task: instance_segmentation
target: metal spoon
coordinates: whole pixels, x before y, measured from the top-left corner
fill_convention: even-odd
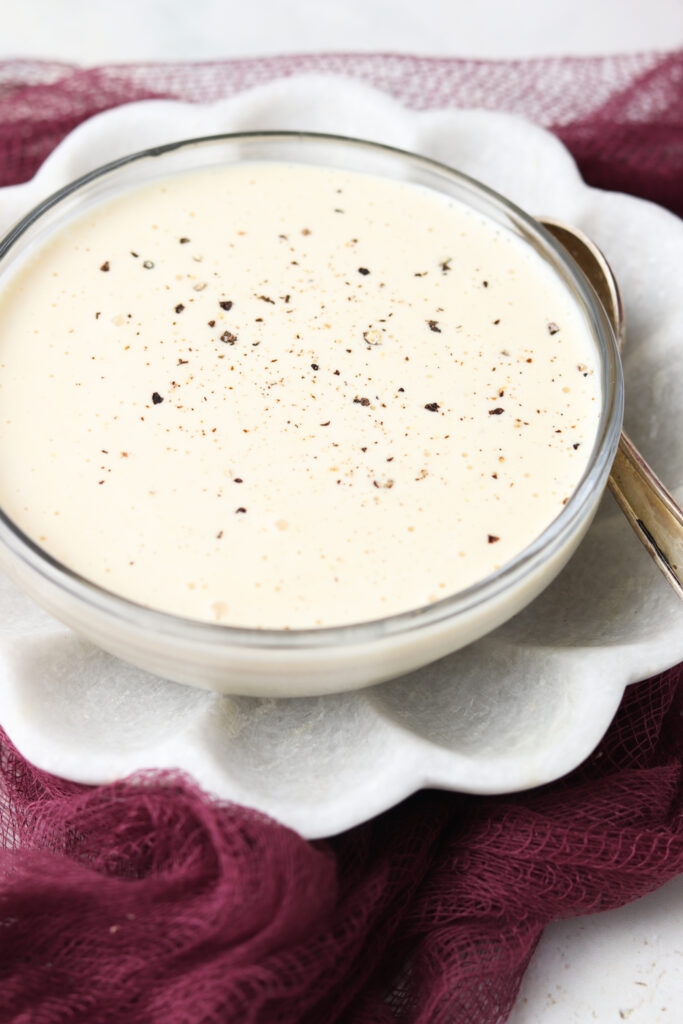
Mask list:
[[[683,512],[623,431],[608,481],[608,486],[636,534],[679,597],[683,600]],[[539,221],[570,254],[594,290],[611,321],[620,350],[624,340],[625,328],[623,308],[617,282],[612,270],[601,251],[585,234],[558,221],[544,218]]]

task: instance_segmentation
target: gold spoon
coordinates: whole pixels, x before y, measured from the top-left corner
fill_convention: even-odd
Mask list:
[[[683,599],[683,512],[623,431],[608,481],[608,486],[636,534],[679,597]],[[610,320],[620,349],[624,340],[625,326],[622,302],[615,276],[605,257],[595,244],[582,232],[555,220],[543,218],[540,222],[568,252],[585,276],[601,302]]]

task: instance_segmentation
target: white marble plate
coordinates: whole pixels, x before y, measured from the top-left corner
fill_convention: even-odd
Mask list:
[[[256,807],[311,837],[330,835],[365,820],[424,785],[488,794],[532,787],[564,774],[589,754],[606,730],[628,683],[647,677],[683,659],[683,617],[679,604],[631,532],[610,497],[606,496],[589,534],[566,570],[531,606],[499,630],[461,652],[406,677],[359,692],[319,698],[284,700],[222,697],[162,681],[126,665],[81,640],[44,613],[4,578],[0,578],[0,722],[25,756],[40,767],[67,778],[93,783],[109,781],[141,768],[178,766],[218,796]],[[585,229],[603,247],[623,286],[628,324],[625,366],[627,389],[626,428],[674,492],[683,486],[683,387],[681,266],[683,262],[683,224],[651,203],[585,187],[568,153],[550,134],[517,118],[480,111],[408,112],[384,95],[348,80],[308,76],[274,83],[210,107],[149,100],[104,113],[80,126],[57,148],[30,183],[0,190],[0,229],[5,229],[48,193],[99,164],[150,145],[215,132],[272,128],[328,131],[387,142],[442,160],[486,182],[534,214],[561,217]]]

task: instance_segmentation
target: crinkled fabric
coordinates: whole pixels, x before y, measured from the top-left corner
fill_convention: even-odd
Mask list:
[[[386,92],[413,109],[476,107],[520,114],[555,132],[572,152],[587,183],[598,187],[615,189],[651,199],[683,216],[683,51],[666,54],[642,54],[596,58],[554,58],[503,62],[370,54],[310,54],[207,63],[135,64],[83,69],[64,64],[29,61],[0,62],[0,186],[30,178],[54,146],[79,123],[92,115],[126,102],[151,98],[171,98],[192,102],[210,102],[276,79],[309,73],[331,73],[355,78]]]
[[[216,802],[185,777],[169,772],[148,772],[94,789],[60,780],[34,769],[0,731],[0,1024],[335,1024],[500,1024],[506,1019],[544,925],[554,919],[618,907],[660,886],[683,870],[682,667],[628,689],[605,740],[587,762],[560,782],[521,795],[483,798],[424,791],[361,827],[324,842],[310,843],[252,810]],[[90,69],[25,61],[0,63],[0,185],[27,179],[68,131],[90,115],[131,100],[162,96],[197,101],[216,99],[271,79],[308,71],[329,71],[362,79],[414,107],[482,106],[521,113],[554,130],[570,148],[589,183],[652,198],[680,214],[683,208],[683,63],[680,54],[499,63],[371,55],[300,56],[197,65],[137,65]]]

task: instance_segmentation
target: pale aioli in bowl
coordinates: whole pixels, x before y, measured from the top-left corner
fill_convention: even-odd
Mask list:
[[[428,188],[354,172],[283,163],[248,163],[191,172],[140,188],[91,210],[37,250],[0,292],[0,507],[37,545],[73,571],[125,599],[191,619],[270,629],[324,627],[377,619],[433,603],[492,574],[528,546],[557,516],[586,470],[602,411],[597,356],[584,316],[563,282],[532,248],[484,215]]]

